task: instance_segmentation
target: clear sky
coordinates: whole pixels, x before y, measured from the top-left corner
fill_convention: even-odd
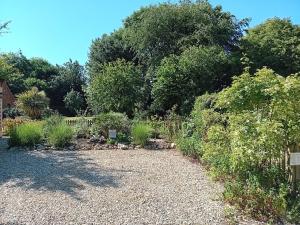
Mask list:
[[[122,20],[140,7],[164,1],[154,0],[0,0],[0,22],[11,20],[10,29],[10,33],[3,35],[0,39],[0,51],[5,52],[22,50],[23,54],[28,57],[42,57],[55,64],[61,64],[65,62],[70,58],[77,60],[83,64],[86,62],[89,48],[91,41],[105,33],[109,33],[122,26]],[[292,19],[293,23],[300,24],[300,0],[210,0],[213,5],[222,5],[224,10],[229,11],[235,15],[240,19],[251,16],[252,20],[250,26],[253,26],[275,16],[282,17],[288,17]]]

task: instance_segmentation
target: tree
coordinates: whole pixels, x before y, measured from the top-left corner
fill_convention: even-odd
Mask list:
[[[50,107],[56,109],[61,113],[68,114],[69,112],[65,107],[64,98],[68,92],[70,92],[72,89],[84,95],[83,87],[86,83],[86,79],[84,67],[80,65],[78,61],[74,61],[70,60],[63,65],[58,67],[58,75],[54,76],[49,83],[49,87],[46,92],[50,99]]]
[[[118,59],[124,59],[127,61],[133,61],[135,56],[134,53],[126,43],[122,36],[123,30],[121,29],[116,31],[109,35],[105,34],[100,38],[93,40],[89,53],[89,57],[87,65],[89,76],[92,77],[96,74],[99,73],[104,63],[112,62]]]
[[[171,54],[179,54],[184,50],[191,46],[210,45],[217,45],[221,46],[228,51],[232,50],[236,48],[243,33],[243,28],[249,24],[247,19],[239,21],[233,15],[228,12],[224,12],[220,6],[214,8],[206,1],[182,1],[178,4],[168,3],[145,7],[135,12],[124,21],[124,38],[135,51],[139,57],[147,62],[147,65],[157,65],[165,57]]]
[[[286,76],[290,74],[295,73],[300,71],[300,25],[293,25],[289,19],[285,19],[273,18],[275,19],[270,19],[263,23],[249,30],[246,35],[243,39],[242,46],[242,50],[253,64],[252,71],[266,66],[272,69],[276,72],[282,75]]]
[[[41,91],[34,87],[30,90],[25,92],[18,95],[17,97],[17,101],[16,106],[20,109],[27,115],[31,118],[34,119],[40,119],[44,111],[48,106],[50,100],[46,97],[45,92]]]
[[[1,23],[0,21],[0,35],[3,33],[7,32],[8,28],[8,24],[12,21],[7,21],[9,22],[3,22]]]
[[[1,58],[0,59],[0,80],[6,80],[10,77],[9,76],[13,71],[13,67],[8,64]]]
[[[80,111],[81,110],[82,110],[85,105],[85,100],[83,96],[80,92],[76,91],[74,91],[73,89],[69,92],[68,92],[64,98],[65,107],[74,115]]]
[[[126,62],[125,60],[117,60],[117,61],[104,64],[102,69],[100,73],[92,79],[90,85],[87,90],[88,102],[90,106],[95,113],[112,111],[117,112],[125,112],[127,115],[132,116],[136,104],[140,102],[141,98],[141,89],[143,81],[140,69],[130,62]]]
[[[230,79],[232,75],[231,69],[232,67],[231,56],[226,53],[221,47],[191,47],[183,52],[180,56],[171,55],[171,56],[164,59],[157,70],[157,78],[154,83],[152,91],[154,101],[152,107],[156,112],[164,112],[171,109],[175,105],[177,105],[178,112],[182,114],[186,114],[190,112],[193,106],[196,97],[207,92],[213,92],[219,90],[230,83]]]
[[[32,70],[27,76],[42,80],[46,82],[51,80],[53,77],[57,76],[59,71],[57,67],[49,63],[47,60],[40,58],[35,57],[30,59],[30,62]]]

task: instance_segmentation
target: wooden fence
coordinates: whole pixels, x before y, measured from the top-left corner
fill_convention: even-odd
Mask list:
[[[89,127],[90,126],[93,124],[94,120],[94,118],[80,118],[72,119],[74,118],[70,119],[66,118],[65,120],[66,124],[71,125],[69,126],[74,126],[80,123],[87,123]]]

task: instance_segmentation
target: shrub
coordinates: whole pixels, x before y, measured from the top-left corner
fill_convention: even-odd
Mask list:
[[[130,124],[128,118],[125,114],[119,113],[112,112],[108,113],[103,113],[99,115],[96,117],[92,127],[92,132],[97,135],[102,135],[108,138],[108,135],[109,129],[113,129],[117,130],[117,133],[129,134],[130,126]]]
[[[70,144],[71,141],[73,137],[73,132],[72,128],[63,122],[60,123],[55,125],[49,130],[49,131],[47,139],[49,144],[56,147],[64,147]]]
[[[130,137],[126,134],[122,133],[118,133],[117,136],[116,141],[119,143],[130,143]]]
[[[150,137],[152,132],[152,128],[147,124],[143,123],[137,123],[133,125],[132,130],[132,134],[133,142],[138,145],[141,145],[143,147],[145,146],[147,142]]]
[[[182,151],[184,155],[192,157],[198,159],[202,156],[203,152],[202,151],[201,139],[196,137],[196,136],[189,137],[179,136],[176,141],[176,144],[181,151]]]
[[[15,126],[14,127],[10,129],[9,134],[10,138],[9,141],[9,145],[12,146],[29,146],[31,147],[42,142],[43,135],[42,134],[42,124],[39,122],[28,122],[30,123],[26,123]]]
[[[68,92],[64,98],[64,102],[65,106],[68,110],[75,115],[76,114],[84,107],[85,101],[83,96],[80,92],[72,90],[69,92]]]
[[[49,101],[49,99],[48,99],[43,91],[39,92],[37,88],[34,87],[30,90],[25,92],[18,95],[17,98],[17,107],[21,109],[28,116],[33,119],[40,119],[42,115],[44,110],[48,107]]]
[[[224,197],[227,202],[237,205],[245,211],[249,213],[255,218],[259,220],[268,221],[273,221],[282,218],[285,214],[287,207],[286,196],[288,192],[287,188],[284,184],[276,191],[271,189],[267,190],[260,186],[259,182],[257,181],[255,177],[251,177],[246,183],[242,182],[230,182],[225,185]]]
[[[240,76],[235,78],[231,86],[225,89],[216,95],[206,95],[197,99],[192,116],[192,122],[196,125],[192,135],[187,136],[185,141],[180,140],[186,151],[191,151],[190,138],[196,134],[201,137],[203,155],[202,159],[209,165],[211,171],[219,178],[230,177],[224,196],[226,200],[241,207],[254,216],[266,220],[273,220],[286,215],[292,222],[300,218],[299,203],[300,186],[293,182],[293,175],[287,160],[290,152],[297,151],[300,141],[300,125],[299,121],[300,101],[298,97],[300,93],[300,76],[294,75],[284,78],[276,74],[271,70],[263,68],[253,75],[247,71]]]
[[[134,109],[138,103],[139,105],[142,95],[142,91],[143,79],[141,75],[142,73],[139,67],[135,66],[132,62],[129,62],[123,59],[118,59],[113,62],[105,63],[101,66],[101,70],[98,70],[97,75],[92,77],[89,87],[87,89],[87,97],[89,104],[90,108],[96,113],[113,111],[120,112],[125,112],[128,116],[132,116],[134,112]]]
[[[46,136],[50,135],[49,134],[52,130],[53,129],[63,122],[63,117],[59,115],[53,115],[49,117],[45,120],[45,121],[43,129],[44,131],[44,135]]]
[[[87,119],[83,118],[80,118],[76,123],[74,127],[75,135],[76,133],[77,138],[89,138],[91,135],[91,128],[89,124]]]
[[[22,113],[15,107],[8,107],[10,108],[5,108],[3,111],[3,116],[6,118],[11,118],[13,119],[17,117],[22,115]]]

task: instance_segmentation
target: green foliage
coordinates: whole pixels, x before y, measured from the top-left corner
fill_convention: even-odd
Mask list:
[[[191,46],[210,45],[216,45],[223,46],[227,49],[232,49],[236,44],[242,35],[243,27],[247,24],[247,20],[238,21],[235,17],[228,12],[223,12],[220,6],[214,8],[206,1],[183,1],[177,4],[165,3],[142,8],[126,19],[124,23],[125,28],[124,33],[125,39],[138,55],[138,57],[150,64],[157,64],[165,57],[171,54],[177,54]]]
[[[203,154],[202,149],[201,140],[199,137],[195,136],[188,137],[183,134],[181,134],[176,140],[176,146],[182,151],[184,155],[192,157],[196,159],[199,159],[202,155]]]
[[[243,39],[242,44],[242,50],[253,64],[252,65],[252,70],[254,71],[263,67],[264,66],[271,68],[280,74],[286,76],[300,71],[300,25],[293,25],[290,19],[273,18],[249,30],[247,34]]]
[[[283,184],[278,191],[271,190],[267,190],[261,187],[258,181],[253,177],[248,180],[246,184],[242,182],[227,183],[226,187],[225,185],[224,197],[227,201],[231,203],[236,204],[246,212],[256,219],[265,221],[274,222],[282,218],[285,214],[287,207],[286,197],[288,190]]]
[[[131,63],[127,62],[123,60],[118,60],[113,63],[109,63],[104,65],[100,73],[92,80],[87,92],[88,96],[88,100],[91,107],[95,113],[112,111],[119,112],[125,112],[127,115],[132,116],[134,111],[135,106],[140,100],[141,96],[142,78],[140,70]]]
[[[7,80],[12,72],[13,72],[13,67],[7,63],[1,58],[0,59],[0,80]]]
[[[299,217],[299,213],[294,213],[298,206],[294,202],[300,200],[295,193],[299,193],[299,188],[291,182],[291,168],[287,163],[286,158],[290,151],[294,151],[299,143],[300,122],[300,101],[297,97],[300,93],[300,80],[298,75],[292,75],[285,78],[278,75],[272,70],[264,68],[251,75],[248,70],[240,76],[235,78],[232,85],[217,94],[200,96],[197,100],[192,115],[192,122],[195,126],[191,135],[187,135],[186,141],[189,142],[191,137],[198,135],[201,141],[197,142],[202,146],[203,155],[202,159],[209,165],[213,175],[221,179],[226,177],[229,183],[224,194],[225,198],[230,202],[236,204],[254,216],[264,220],[276,220],[290,212],[290,219]],[[190,146],[188,150],[192,151],[195,146]],[[289,199],[297,199],[292,201]]]
[[[64,98],[65,107],[69,110],[75,115],[77,113],[82,109],[83,109],[85,102],[85,100],[83,96],[80,92],[76,91],[73,90],[73,89],[69,92],[68,92]]]
[[[133,61],[135,56],[133,51],[130,48],[125,42],[123,36],[123,30],[121,29],[114,32],[110,35],[105,34],[100,38],[95,39],[92,43],[90,48],[89,57],[87,65],[88,70],[91,78],[93,78],[102,71],[102,66],[106,63],[113,62],[119,59],[123,59],[127,61]]]
[[[51,131],[51,130],[55,129],[55,127],[62,123],[63,123],[63,117],[60,115],[56,114],[51,116],[46,119],[44,124],[43,129],[45,136],[47,137]]]
[[[74,126],[75,133],[78,139],[79,138],[89,138],[91,135],[91,128],[88,122],[88,120],[83,117],[79,119],[76,123],[75,128]]]
[[[8,107],[3,110],[3,114],[4,118],[13,118],[13,119],[17,117],[22,115],[22,113],[15,107]]]
[[[70,144],[73,137],[73,129],[65,123],[63,122],[53,126],[51,130],[50,128],[48,135],[47,136],[47,140],[50,145],[61,148],[69,145]]]
[[[195,97],[205,93],[206,92],[212,92],[229,83],[231,75],[230,67],[231,67],[230,57],[221,47],[191,47],[183,52],[180,56],[175,56],[173,55],[163,60],[157,71],[157,79],[153,86],[152,92],[154,97],[153,108],[156,110],[163,111],[171,109],[172,106],[176,104],[178,107],[178,111],[182,114],[186,114],[190,112],[195,101]]]
[[[133,141],[135,144],[140,145],[143,147],[145,146],[147,142],[151,135],[152,131],[152,130],[151,126],[145,123],[137,123],[133,125],[131,133]]]
[[[118,134],[117,132],[117,136],[116,141],[119,143],[130,143],[131,140],[130,139],[129,135],[124,133],[119,132]]]
[[[100,114],[96,117],[92,126],[92,130],[94,134],[98,134],[103,135],[108,139],[108,135],[109,129],[115,129],[118,133],[129,134],[130,128],[130,123],[127,116],[125,114],[113,112],[108,112],[110,113],[104,113]]]
[[[43,80],[33,77],[30,77],[24,80],[24,85],[27,90],[31,89],[32,87],[36,87],[40,90],[45,90],[47,86],[46,82]]]
[[[43,135],[42,130],[42,124],[39,122],[27,122],[29,123],[25,123],[12,127],[9,131],[9,137],[10,135],[9,144],[11,146],[27,146],[31,147],[42,142]]]
[[[18,95],[17,98],[17,107],[23,111],[28,116],[33,119],[37,119],[41,118],[42,115],[44,110],[48,107],[49,99],[48,99],[43,91],[39,92],[37,88],[36,89],[35,87],[30,90]]]
[[[73,90],[80,93],[84,97],[84,85],[86,84],[86,80],[84,67],[80,65],[78,61],[69,60],[69,61],[62,65],[63,66],[58,66],[58,74],[51,79],[49,83],[49,87],[46,92],[50,99],[50,107],[57,109],[61,113],[65,115],[71,115],[75,113],[70,111],[66,107],[64,100],[66,95]]]

